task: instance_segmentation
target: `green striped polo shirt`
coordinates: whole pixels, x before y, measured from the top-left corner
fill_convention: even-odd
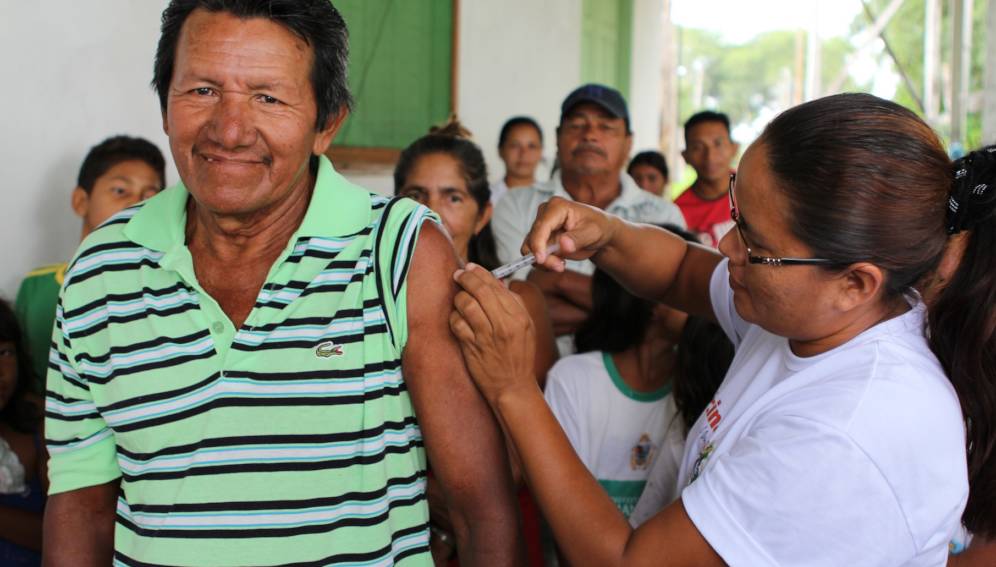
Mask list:
[[[302,223],[272,267],[246,322],[238,329],[199,284],[184,240],[188,194],[182,184],[118,215],[86,239],[69,267],[58,307],[49,366],[46,407],[46,438],[51,457],[49,468],[52,494],[121,479],[115,530],[115,565],[432,565],[428,550],[428,511],[425,498],[426,462],[421,435],[401,372],[401,353],[407,337],[406,276],[422,222],[436,219],[428,209],[407,199],[387,200],[345,181],[322,157],[313,195]]]

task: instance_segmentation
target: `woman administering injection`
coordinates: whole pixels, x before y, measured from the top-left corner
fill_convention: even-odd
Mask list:
[[[679,477],[680,498],[634,531],[578,460],[529,375],[533,331],[518,302],[487,272],[472,266],[455,274],[462,288],[450,321],[475,380],[503,424],[522,462],[525,476],[568,559],[575,565],[943,565],[960,523],[983,538],[996,535],[996,501],[994,497],[996,410],[988,400],[996,399],[996,255],[996,169],[991,158],[950,163],[936,134],[912,112],[875,96],[854,94],[830,96],[794,108],[777,117],[745,154],[730,193],[732,215],[738,226],[720,242],[722,257],[651,227],[631,224],[594,209],[554,198],[541,211],[525,244],[548,269],[563,269],[563,259],[591,258],[634,293],[719,322],[738,352],[713,402],[690,430]],[[956,234],[968,234],[965,255],[940,299],[925,306],[917,291],[934,273]],[[544,254],[548,242],[560,242],[560,256]]]

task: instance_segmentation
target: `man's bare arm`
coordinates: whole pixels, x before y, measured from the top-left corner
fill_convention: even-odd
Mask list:
[[[409,337],[403,355],[403,371],[425,442],[431,467],[444,492],[462,564],[478,566],[521,565],[522,552],[512,482],[501,433],[494,416],[469,377],[458,344],[449,329],[448,319],[456,289],[452,274],[457,268],[456,257],[449,242],[436,226],[428,223],[422,229],[408,277],[407,301]]]
[[[113,559],[115,514],[118,491],[118,480],[105,484],[79,489],[50,496],[47,503],[44,520],[43,567],[58,567],[68,565],[83,567],[105,567],[111,564]]]

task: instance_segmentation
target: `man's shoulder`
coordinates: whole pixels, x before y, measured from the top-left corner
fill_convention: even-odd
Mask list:
[[[80,245],[65,271],[65,286],[67,290],[76,283],[90,279],[99,274],[108,273],[120,276],[127,273],[129,269],[156,262],[165,253],[149,249],[135,241],[127,235],[126,227],[145,203],[118,212],[86,237]]]
[[[623,217],[630,221],[649,223],[670,223],[685,228],[685,221],[683,215],[676,204],[668,200],[643,190],[635,186],[635,182],[630,185],[630,180],[624,180],[623,195],[606,210],[609,212]]]

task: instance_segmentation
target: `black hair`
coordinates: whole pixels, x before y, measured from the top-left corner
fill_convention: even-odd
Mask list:
[[[574,336],[575,344],[578,353],[597,351],[616,353],[624,351],[639,344],[644,338],[651,322],[653,310],[656,302],[638,297],[627,290],[603,270],[597,268],[592,276],[592,310],[576,331]],[[664,224],[659,226],[689,241],[697,241],[694,235],[674,225]]]
[[[996,536],[996,410],[996,253],[996,144],[970,154],[953,165],[955,185],[952,195],[956,211],[949,214],[949,232],[967,231],[967,244],[958,269],[930,307],[929,318],[929,339],[931,346],[958,392],[967,426],[970,496],[964,515],[966,525],[972,530],[989,538]]]
[[[698,417],[703,413],[725,377],[735,353],[732,343],[719,325],[711,321],[693,315],[689,315],[681,334],[678,345],[674,372],[672,378],[672,394],[686,434]]]
[[[455,118],[451,118],[450,122],[441,128],[433,128],[430,134],[418,139],[402,151],[393,175],[395,195],[399,194],[404,187],[409,174],[419,158],[432,154],[442,154],[450,156],[458,163],[469,192],[481,211],[490,203],[491,193],[486,164],[482,151],[469,137],[469,133]],[[495,239],[489,223],[478,234],[471,237],[468,248],[468,260],[488,269],[494,269],[500,265],[497,257]]]
[[[511,131],[515,128],[523,125],[530,126],[536,130],[541,146],[543,142],[543,133],[541,128],[537,121],[530,117],[526,116],[516,116],[506,121],[500,131],[498,145],[499,149],[504,146]]]
[[[723,124],[729,136],[730,133],[730,122],[729,118],[725,113],[707,110],[698,112],[689,117],[684,124],[684,130],[686,142],[688,134],[692,128],[701,123],[716,122]]]
[[[77,186],[81,187],[86,193],[91,193],[96,181],[110,169],[122,162],[136,160],[146,163],[159,175],[159,189],[163,188],[165,181],[165,161],[163,155],[157,146],[144,138],[120,135],[106,139],[89,150],[81,165],[77,179]]]
[[[948,201],[960,193],[978,191],[977,186],[960,190],[961,182],[936,133],[914,113],[895,103],[866,94],[839,94],[811,101],[784,112],[768,125],[757,143],[763,147],[777,187],[788,197],[790,231],[811,249],[814,255],[843,264],[866,260],[885,272],[884,297],[896,299],[912,290],[935,271],[948,243]],[[962,520],[968,529],[985,537],[996,536],[996,309],[996,216],[991,189],[987,200],[967,201],[961,205],[978,208],[972,225],[960,227],[970,230],[968,246],[951,282],[928,307],[928,341],[958,395],[965,420],[970,494]],[[978,184],[996,184],[996,169],[981,162],[972,168]]]
[[[666,159],[660,152],[654,151],[645,151],[637,154],[630,162],[627,168],[627,172],[631,174],[634,166],[641,165],[646,165],[655,168],[660,172],[664,179],[668,179],[669,175],[669,171]]]
[[[177,44],[183,24],[194,9],[202,9],[212,12],[227,12],[241,19],[264,18],[285,27],[312,47],[314,54],[311,80],[317,107],[316,130],[322,130],[330,118],[342,108],[351,109],[352,99],[347,82],[348,60],[348,32],[344,20],[329,0],[172,0],[162,15],[161,33],[156,54],[152,84],[158,94],[162,112],[166,113],[169,87],[173,75]]]
[[[0,341],[13,343],[16,359],[17,382],[13,393],[7,405],[0,409],[0,421],[23,433],[34,433],[40,416],[36,408],[27,399],[31,380],[33,375],[26,342],[23,337],[15,313],[7,301],[0,299]]]

